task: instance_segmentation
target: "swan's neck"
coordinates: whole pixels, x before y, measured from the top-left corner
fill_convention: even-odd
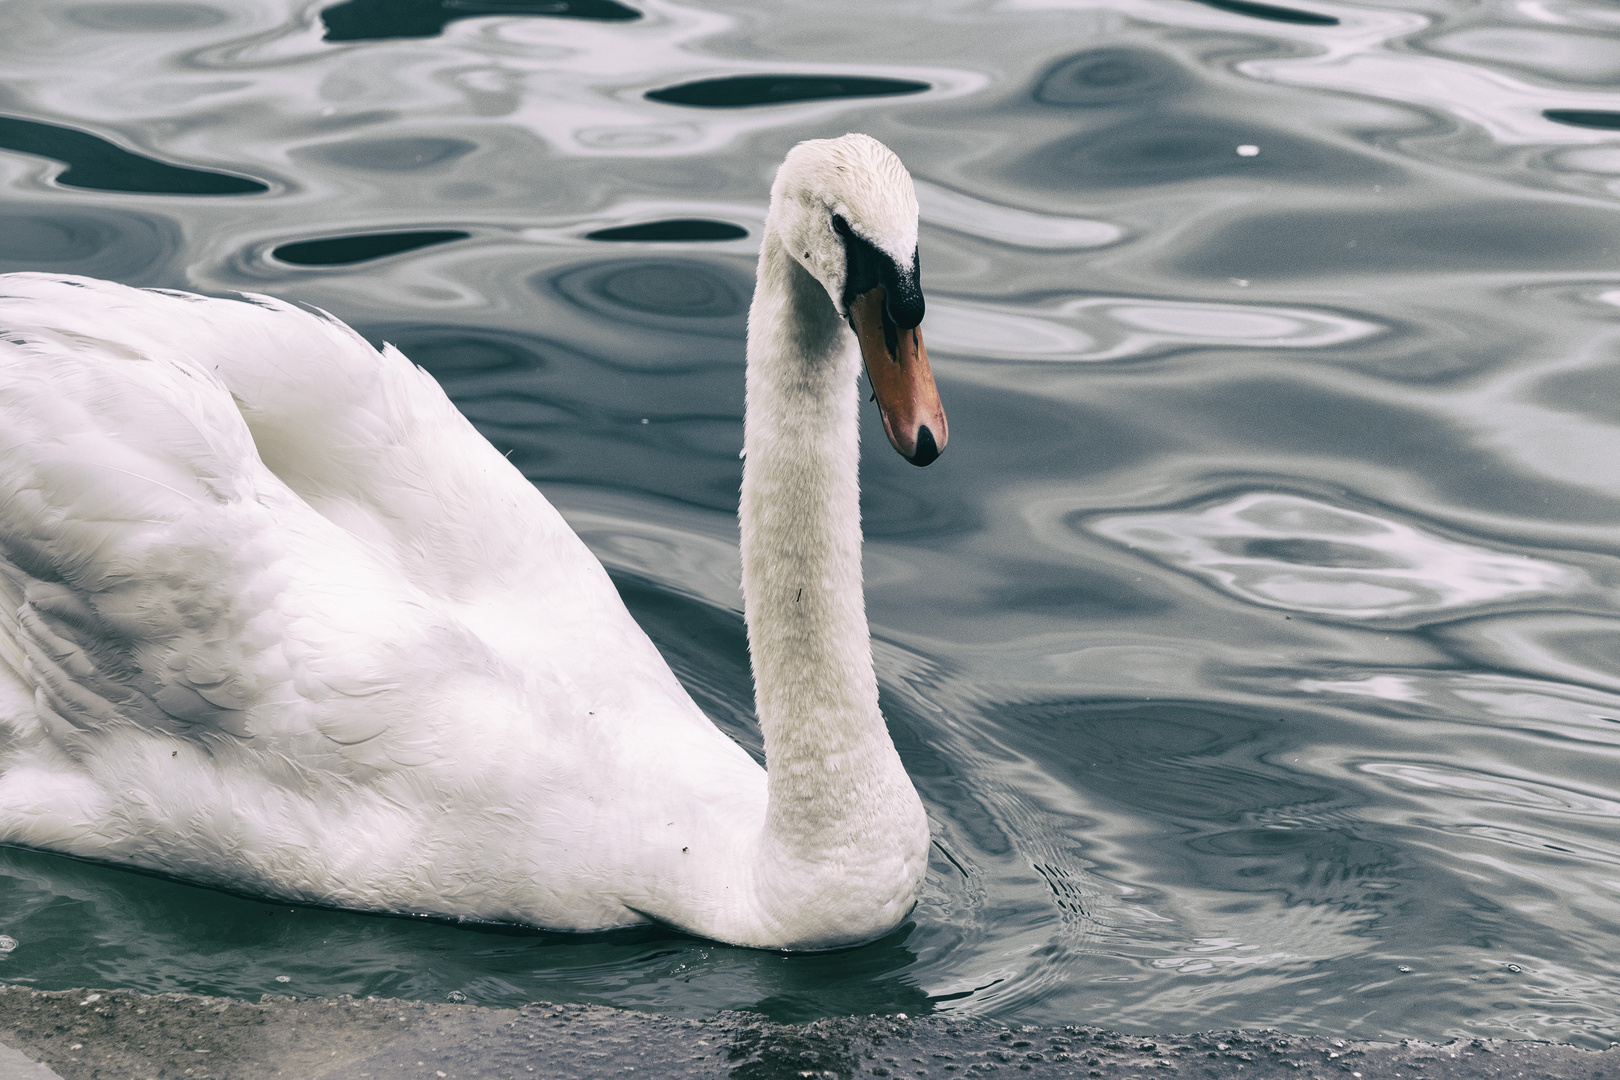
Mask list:
[[[884,908],[913,903],[926,858],[927,830],[920,802],[897,756],[879,708],[862,582],[858,465],[859,351],[821,285],[785,253],[774,231],[766,231],[749,323],[744,468],[739,512],[746,619],[768,770],[768,804],[759,871],[767,892],[788,886],[779,875],[808,885],[821,868],[836,868],[839,882],[884,892],[889,880],[900,895],[882,897]]]

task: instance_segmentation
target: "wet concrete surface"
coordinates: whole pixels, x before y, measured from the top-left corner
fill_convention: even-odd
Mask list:
[[[1620,1049],[1598,1052],[1555,1044],[1482,1040],[1446,1044],[1353,1042],[1256,1030],[1174,1036],[1123,1035],[1085,1027],[1017,1027],[946,1017],[846,1017],[798,1025],[772,1023],[746,1013],[724,1013],[704,1022],[596,1006],[535,1003],[515,1009],[386,1000],[264,998],[257,1002],[176,994],[149,996],[119,991],[41,992],[22,987],[0,987],[0,1079],[9,1080],[195,1080],[474,1080],[504,1078],[724,1077],[748,1080],[878,1077],[1079,1077],[1350,1078],[1354,1080],[1463,1080],[1467,1078],[1554,1080],[1620,1080]]]

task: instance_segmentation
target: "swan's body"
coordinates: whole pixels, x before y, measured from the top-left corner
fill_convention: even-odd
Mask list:
[[[874,937],[897,925],[914,904],[926,861],[927,822],[879,714],[862,593],[856,463],[859,354],[843,318],[872,339],[872,259],[892,301],[915,286],[916,209],[909,178],[891,153],[863,135],[797,147],[777,177],[750,320],[745,470],[741,510],[745,599],[769,776],[701,714],[627,611],[600,565],[540,494],[462,419],[435,383],[391,348],[378,352],[337,321],[266,299],[211,299],[45,275],[0,275],[0,842],[119,862],[254,894],[324,904],[586,930],[657,920],[725,942],[820,949]],[[925,400],[919,413],[884,407],[895,445],[925,464],[945,434]]]

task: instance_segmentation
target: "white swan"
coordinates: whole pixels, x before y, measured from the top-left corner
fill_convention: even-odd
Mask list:
[[[946,427],[918,332],[917,202],[899,159],[869,136],[799,144],[775,178],[749,321],[741,533],[746,616],[769,775],[703,716],[623,605],[601,566],[543,497],[456,412],[436,383],[390,347],[378,352],[341,323],[268,298],[213,299],[37,273],[0,276],[0,841],[140,867],[268,898],[588,931],[654,920],[726,943],[815,950],[868,940],[896,927],[914,905],[926,866],[927,820],[880,716],[863,599],[858,501],[858,378],[864,354],[892,444],[919,465],[944,448]]]

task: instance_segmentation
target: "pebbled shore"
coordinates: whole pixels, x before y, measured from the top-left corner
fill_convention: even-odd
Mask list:
[[[1557,1044],[1480,1040],[1447,1044],[1354,1042],[1253,1031],[1173,1036],[1120,1035],[1091,1028],[1010,1027],[943,1016],[834,1018],[801,1025],[772,1023],[746,1013],[726,1013],[703,1022],[595,1006],[535,1003],[516,1009],[386,1000],[264,998],[256,1002],[178,994],[144,995],[123,991],[45,991],[0,986],[0,1074],[69,1080],[510,1080],[654,1076],[758,1080],[877,1077],[1204,1077],[1264,1080],[1275,1077],[1365,1080],[1519,1080],[1620,1080],[1620,1047],[1600,1053]],[[23,1064],[21,1058],[42,1063],[50,1072]]]

